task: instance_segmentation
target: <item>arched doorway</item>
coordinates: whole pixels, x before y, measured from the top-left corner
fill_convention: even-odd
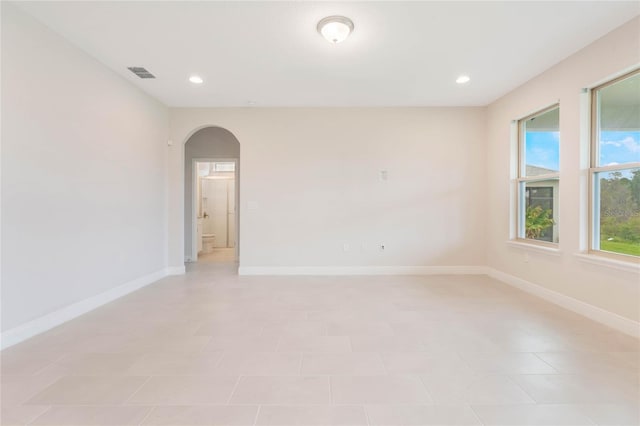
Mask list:
[[[239,211],[240,143],[230,131],[220,127],[211,126],[200,129],[191,135],[185,143],[184,168],[184,232],[185,262],[196,262],[200,254],[212,252],[224,253],[222,258],[229,261],[237,261],[239,254]]]

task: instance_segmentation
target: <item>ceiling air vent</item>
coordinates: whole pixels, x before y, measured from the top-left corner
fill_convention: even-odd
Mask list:
[[[153,79],[156,77],[143,67],[128,67],[128,69],[140,78],[145,79]]]

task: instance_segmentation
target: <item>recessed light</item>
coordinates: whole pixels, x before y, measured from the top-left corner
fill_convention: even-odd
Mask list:
[[[192,75],[189,77],[189,81],[194,84],[202,84],[204,80],[200,76],[196,75]]]
[[[330,16],[324,18],[317,23],[317,31],[327,40],[332,43],[340,43],[346,39],[354,29],[354,24],[349,18],[342,16]]]
[[[456,83],[461,84],[465,84],[469,82],[470,81],[470,77],[466,75],[461,75],[456,79]]]

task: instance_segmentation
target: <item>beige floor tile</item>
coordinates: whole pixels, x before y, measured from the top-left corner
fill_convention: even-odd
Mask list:
[[[264,405],[260,409],[256,425],[267,426],[312,426],[317,425],[330,426],[364,426],[368,425],[364,410],[362,406],[326,406],[321,405],[315,406],[306,406],[302,405],[294,406],[276,406]]]
[[[219,352],[223,351],[244,352],[274,352],[278,346],[279,337],[275,336],[212,336],[209,342],[204,348],[204,352]]]
[[[152,412],[148,415],[142,424],[145,425],[159,425],[210,426],[224,425],[227,426],[237,426],[254,425],[259,406],[245,405],[217,405],[215,406],[163,406],[155,407]]]
[[[222,357],[222,353],[212,352],[192,354],[173,354],[165,353],[148,355],[138,358],[138,361],[129,366],[128,371],[129,375],[152,376],[193,375],[209,375],[216,374],[218,370],[216,368]],[[234,375],[232,372],[225,375]]]
[[[332,321],[327,323],[327,334],[330,336],[349,336],[360,335],[383,336],[389,336],[395,333],[392,327],[387,322],[379,321]]]
[[[226,404],[229,399],[238,380],[236,376],[156,376],[148,380],[126,403],[130,405],[188,405],[211,404]]]
[[[30,399],[27,403],[33,405],[115,405],[120,404],[127,400],[148,378],[135,376],[64,376]]]
[[[277,336],[281,337],[286,336],[298,336],[302,337],[317,336],[322,336],[327,335],[327,328],[324,322],[320,321],[284,321],[286,322],[278,321],[265,325],[263,329],[263,334],[267,336]]]
[[[381,359],[380,355],[376,353],[365,352],[363,353],[342,353],[336,354],[306,353],[303,358],[301,374],[306,375],[361,375],[370,376],[387,374]]]
[[[502,352],[489,354],[479,353],[466,353],[464,352],[459,354],[473,371],[480,373],[499,374],[551,374],[559,372],[542,359],[538,358],[535,354],[527,353],[522,353]]]
[[[342,336],[313,336],[307,337],[289,336],[285,336],[280,339],[277,351],[286,352],[351,352],[351,345],[348,337]]]
[[[229,403],[236,404],[329,404],[331,400],[329,378],[308,376],[297,377],[289,376],[250,376],[241,378]]]
[[[415,376],[332,376],[331,381],[331,391],[334,404],[428,404],[432,401],[422,382]]]
[[[33,375],[41,371],[62,356],[58,354],[52,354],[45,352],[33,352],[17,347],[13,347],[0,352],[0,371],[3,376],[12,375]]]
[[[439,425],[437,426],[454,425],[482,425],[469,406],[462,405],[370,405],[366,407],[370,426],[395,426],[399,425],[414,426]]]
[[[30,425],[51,426],[83,426],[104,425],[121,426],[138,425],[150,411],[151,407],[100,406],[55,406],[48,410],[34,421]]]
[[[627,375],[638,374],[638,368],[620,360],[615,354],[604,352],[561,352],[557,353],[538,353],[537,356],[542,360],[556,369],[559,373],[574,373],[583,374],[598,373],[625,374]]]
[[[223,354],[221,359],[216,369],[218,374],[227,374],[249,376],[273,376],[300,375],[300,370],[302,359],[302,354],[297,352],[268,352],[244,353],[228,352]]]
[[[525,418],[541,423],[574,422],[573,404],[581,406],[578,413],[600,424],[637,424],[640,395],[640,341],[483,276],[244,277],[236,274],[237,265],[204,262],[189,266],[187,275],[167,278],[0,353],[3,423],[27,421],[52,405],[39,421],[73,415],[89,425],[98,416],[126,423],[126,415],[154,406],[147,418],[148,422],[250,424],[257,418],[260,424],[362,424],[365,403],[371,424],[471,424],[478,421],[469,403],[491,421],[520,423],[521,417],[513,413],[528,413]],[[134,411],[106,409],[114,404]]]
[[[440,374],[457,374],[466,373],[471,374],[471,370],[465,362],[456,354],[437,354],[421,352],[389,352],[381,354],[387,371],[392,375],[413,374],[427,374],[437,372]]]
[[[231,321],[216,322],[204,324],[198,327],[195,333],[198,336],[258,336],[262,334],[265,324],[257,321],[245,321],[229,320]]]
[[[421,376],[426,387],[436,404],[457,404],[461,403],[472,404],[523,404],[535,402],[526,392],[507,376],[500,375],[436,374]]]
[[[547,405],[527,404],[525,405],[475,405],[471,407],[486,426],[556,426],[560,425],[565,426],[585,426],[594,424],[577,405]]]
[[[583,413],[591,419],[595,423],[602,426],[635,426],[640,425],[640,401],[636,401],[625,404],[583,404],[579,406]]]
[[[593,403],[606,403],[625,402],[637,400],[639,390],[631,388],[629,384],[610,381],[602,377],[572,374],[559,374],[557,375],[522,375],[512,376],[515,382],[527,392],[537,403],[548,404]]]
[[[426,351],[427,347],[423,341],[419,338],[411,336],[404,336],[400,335],[390,336],[374,336],[360,335],[358,336],[350,336],[351,345],[353,352],[377,352],[381,353],[388,352],[415,352]]]
[[[48,406],[4,405],[0,406],[0,424],[4,426],[22,426],[27,424],[49,409]]]
[[[61,359],[55,362],[55,366],[59,367],[60,371],[64,371],[66,375],[79,375],[83,376],[102,375],[127,375],[131,366],[141,357],[137,354],[117,353],[82,353],[80,354],[72,354]],[[138,374],[142,376],[147,374]]]
[[[0,404],[3,407],[22,404],[30,398],[47,388],[50,385],[60,378],[58,375],[16,376],[9,375],[5,376],[0,376],[0,395],[1,399]]]

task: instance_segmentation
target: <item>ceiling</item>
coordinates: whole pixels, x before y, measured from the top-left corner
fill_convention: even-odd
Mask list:
[[[175,107],[294,106],[465,106],[486,105],[640,13],[640,2],[578,1],[550,2],[322,2],[242,1],[224,2],[150,1],[64,2],[16,2],[21,8],[166,105]],[[316,24],[323,17],[337,14],[349,16],[355,24],[355,30],[345,42],[333,46],[316,32]],[[158,78],[141,80],[126,69],[130,66],[144,66]],[[188,83],[188,76],[194,73],[201,75],[206,82],[198,87]],[[471,75],[471,83],[458,86],[454,81],[459,74]]]

